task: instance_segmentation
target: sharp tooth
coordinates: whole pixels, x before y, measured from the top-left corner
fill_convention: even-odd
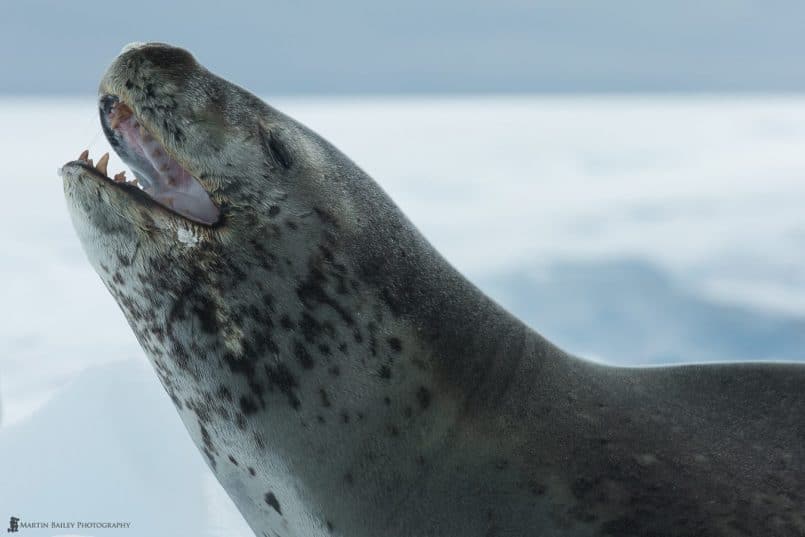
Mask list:
[[[114,178],[115,182],[126,182],[125,173],[125,171],[121,171],[121,172],[115,175]]]
[[[138,179],[136,178],[131,181],[130,180],[130,184],[134,185],[135,186],[139,186]]]
[[[82,161],[86,161],[87,160],[89,156],[89,151],[87,150],[85,150],[79,155],[78,160]]]
[[[107,167],[109,159],[109,153],[107,152],[99,159],[98,164],[94,167],[105,176],[107,175]]]

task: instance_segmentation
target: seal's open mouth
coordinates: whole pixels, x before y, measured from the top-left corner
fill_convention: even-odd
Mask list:
[[[219,220],[220,212],[200,182],[175,160],[137,118],[132,109],[115,96],[105,94],[100,101],[100,113],[103,130],[110,143],[124,162],[130,166],[136,179],[128,182],[123,171],[111,178],[107,175],[108,154],[103,156],[94,168],[110,181],[136,186],[160,205],[183,217],[198,223],[209,225],[215,224]],[[84,166],[93,167],[86,151],[78,159]]]

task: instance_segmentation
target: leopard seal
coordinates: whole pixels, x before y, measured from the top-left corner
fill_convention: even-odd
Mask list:
[[[119,305],[200,452],[258,537],[346,536],[354,537],[609,536],[800,536],[805,534],[805,366],[788,363],[747,363],[640,368],[613,367],[580,359],[562,351],[489,299],[442,258],[368,175],[320,136],[245,91],[205,70],[187,50],[152,42],[129,47],[114,60],[100,83],[100,117],[106,136],[136,176],[107,176],[108,156],[94,166],[86,153],[60,170],[70,215],[89,261]]]

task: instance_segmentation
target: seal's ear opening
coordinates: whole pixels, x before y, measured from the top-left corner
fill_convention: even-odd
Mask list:
[[[269,164],[273,167],[281,167],[288,170],[292,165],[293,161],[288,144],[285,143],[281,129],[274,129],[268,128],[261,123],[258,123],[258,130],[263,150]]]

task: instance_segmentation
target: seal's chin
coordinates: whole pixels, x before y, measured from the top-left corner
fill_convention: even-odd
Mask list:
[[[114,96],[106,95],[101,98],[100,105],[101,121],[105,135],[122,160],[131,167],[135,179],[128,182],[124,171],[110,178],[107,174],[108,154],[104,155],[94,167],[86,150],[79,158],[80,163],[115,183],[136,186],[157,203],[184,218],[205,225],[213,225],[220,219],[220,211],[200,182],[175,160],[137,118],[132,109]]]

